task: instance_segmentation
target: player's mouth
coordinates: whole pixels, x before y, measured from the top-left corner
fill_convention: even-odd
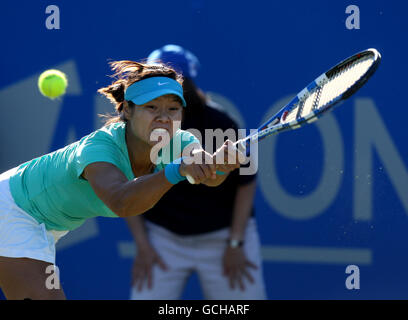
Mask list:
[[[155,143],[162,141],[170,141],[171,137],[170,130],[166,128],[160,127],[155,127],[157,128],[153,128],[150,134],[150,141],[154,142]]]
[[[157,128],[153,128],[151,132],[153,133],[154,132],[157,134],[163,133],[164,135],[166,130],[167,134],[168,132],[169,134],[170,130],[169,128],[161,127],[155,127]]]

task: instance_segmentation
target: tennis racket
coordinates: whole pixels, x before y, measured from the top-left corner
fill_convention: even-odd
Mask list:
[[[287,130],[296,129],[302,126],[313,122],[337,105],[349,98],[362,87],[375,72],[380,64],[381,56],[377,50],[371,48],[356,54],[342,61],[328,71],[322,74],[313,81],[296,95],[293,99],[278,112],[258,128],[256,132],[234,143],[235,148],[240,144],[243,150],[245,150],[247,156],[249,156],[250,148],[250,143],[255,140],[259,141],[267,137]],[[194,179],[188,175],[187,178],[190,183],[195,184]]]

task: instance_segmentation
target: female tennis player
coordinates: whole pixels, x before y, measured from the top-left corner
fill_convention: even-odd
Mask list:
[[[227,157],[232,151],[230,142],[225,143],[214,155],[207,154],[193,135],[176,127],[181,122],[183,109],[186,105],[183,95],[182,76],[163,64],[152,66],[130,61],[118,61],[111,64],[117,80],[111,85],[98,91],[114,103],[118,116],[109,120],[104,127],[61,149],[27,162],[0,175],[0,286],[7,299],[65,299],[63,289],[48,289],[46,283],[48,266],[55,264],[55,245],[59,238],[82,224],[86,219],[98,216],[113,217],[125,217],[141,214],[154,206],[164,194],[189,174],[197,182],[213,186],[221,184],[227,175],[218,175],[213,161],[219,152]],[[152,154],[152,149],[159,142],[150,140],[152,133],[165,131],[169,134],[172,142],[158,153],[163,153],[165,148],[177,142],[181,143],[181,151],[190,146],[188,156],[210,160],[202,164],[171,157],[170,163],[159,163]],[[240,166],[233,163],[218,167],[219,171],[229,172]]]

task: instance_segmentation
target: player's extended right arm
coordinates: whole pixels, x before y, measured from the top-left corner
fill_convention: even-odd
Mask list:
[[[109,208],[120,217],[127,217],[141,214],[152,208],[173,185],[167,178],[164,170],[154,173],[141,176],[132,180],[128,180],[121,170],[114,165],[108,162],[95,162],[86,166],[82,175],[89,182],[95,193],[105,204]],[[216,177],[214,164],[198,164],[194,163],[190,165],[182,163],[179,171],[181,175],[190,174],[200,183],[209,179]]]
[[[141,214],[153,207],[160,199],[173,185],[166,178],[164,170],[151,174],[149,174],[130,180],[115,166],[107,162],[96,162],[90,164],[84,169],[83,176],[90,184],[97,196],[116,214],[120,217],[126,217]]]

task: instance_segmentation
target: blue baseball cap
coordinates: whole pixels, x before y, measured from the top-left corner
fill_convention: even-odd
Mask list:
[[[186,102],[183,96],[183,89],[181,84],[175,80],[167,77],[153,77],[135,82],[131,85],[125,90],[125,101],[131,101],[137,105],[142,105],[161,96],[171,94],[178,96],[182,101],[183,108],[186,106]]]
[[[193,79],[197,76],[197,72],[200,66],[199,60],[194,54],[178,45],[168,44],[159,49],[154,50],[147,58],[147,64],[154,64],[160,62],[168,64],[185,77]]]

